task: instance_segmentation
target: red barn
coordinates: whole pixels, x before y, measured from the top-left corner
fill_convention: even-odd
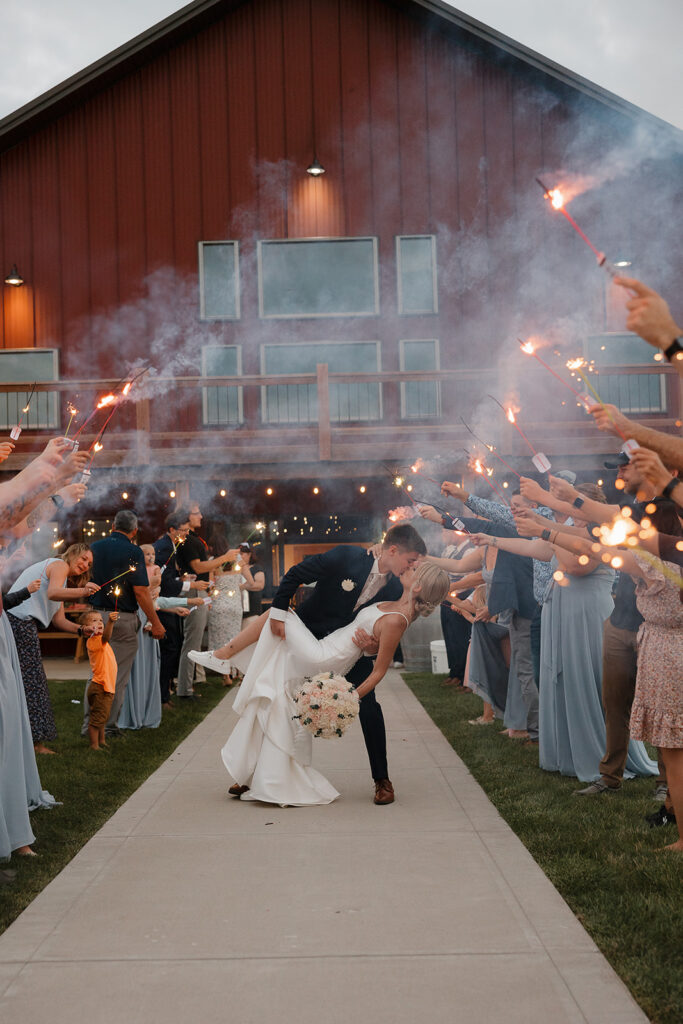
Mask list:
[[[615,443],[597,431],[563,386],[519,351],[516,338],[538,335],[548,340],[546,355],[565,375],[564,360],[579,353],[596,364],[601,395],[660,428],[673,429],[680,414],[678,380],[639,339],[624,334],[621,302],[588,248],[545,200],[534,178],[567,187],[576,219],[608,257],[669,294],[683,273],[679,223],[683,182],[680,132],[436,0],[199,0],[0,122],[0,248],[4,272],[16,266],[24,284],[3,286],[0,414],[3,430],[16,423],[28,384],[39,381],[10,470],[69,419],[67,402],[78,405],[81,423],[96,399],[138,365],[152,366],[114,418],[94,464],[101,510],[123,490],[150,512],[162,511],[170,493],[211,499],[237,516],[275,521],[303,509],[312,519],[288,530],[320,543],[359,531],[362,519],[408,501],[392,486],[391,471],[405,470],[415,458],[436,459],[438,478],[467,473],[464,447],[473,443],[460,417],[484,432],[516,466],[530,471],[529,450],[487,395],[515,402],[526,434],[554,463],[595,470]],[[80,437],[91,444],[101,420],[94,418]]]

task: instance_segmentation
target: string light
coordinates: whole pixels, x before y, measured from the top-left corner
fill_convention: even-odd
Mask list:
[[[272,496],[273,494],[273,488],[271,487],[267,487],[265,492],[267,496]]]
[[[318,495],[320,493],[319,489],[320,488],[316,486],[314,487],[313,488],[313,493],[314,495]]]
[[[169,493],[169,497],[173,499],[176,497],[176,493],[175,490],[170,490]]]
[[[359,492],[362,494],[366,493],[366,489],[365,485],[361,485],[359,488]]]
[[[127,500],[129,496],[128,493],[128,492],[123,491],[125,492],[122,492],[121,496],[123,500]]]
[[[226,493],[227,493],[225,489],[221,489],[219,493],[220,495],[220,497],[226,497]]]

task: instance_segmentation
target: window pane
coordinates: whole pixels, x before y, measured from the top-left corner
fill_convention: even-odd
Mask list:
[[[397,255],[399,310],[400,314],[414,314],[435,313],[437,309],[435,279],[434,236],[417,236],[415,237],[398,237],[397,242]]]
[[[237,242],[222,242],[220,243],[199,243],[200,271],[200,314],[203,319],[232,319],[239,318],[237,256]]]
[[[378,314],[377,265],[375,240],[371,238],[346,239],[259,242],[259,262],[261,315],[265,317],[312,317],[362,315]]]
[[[373,342],[354,343],[286,344],[275,346],[264,346],[264,373],[271,374],[315,373],[317,364],[326,362],[331,372],[373,372],[378,369],[377,345]],[[330,419],[335,422],[345,422],[361,420],[379,420],[381,416],[381,399],[380,386],[371,382],[330,382]],[[265,391],[264,413],[266,422],[314,422],[318,417],[317,384],[266,386]]]
[[[636,334],[626,333],[612,333],[592,336],[587,339],[586,346],[586,356],[600,365],[639,365],[644,364],[651,365],[653,361],[653,348]]]
[[[203,403],[203,421],[205,425],[230,425],[242,422],[242,387],[224,386],[222,387],[206,387],[202,389]],[[204,376],[236,376],[240,374],[239,359],[239,351],[237,346],[207,346],[202,351]]]
[[[57,428],[59,424],[59,397],[57,393],[35,392],[31,401],[29,411],[22,416],[22,409],[27,405],[29,391],[0,393],[0,429],[10,429],[17,424],[22,417],[22,428]],[[0,379],[3,383],[22,382],[44,382],[58,379],[56,371],[56,354],[54,349],[36,349],[32,350],[6,349],[0,352]]]
[[[409,381],[401,385],[402,397],[402,417],[407,418],[425,418],[440,416],[440,386],[438,381]],[[418,341],[402,341],[401,346],[401,368],[407,372],[438,369],[437,352],[437,342],[433,340],[422,340]]]
[[[596,384],[601,397],[605,403],[614,404],[624,413],[667,412],[666,393],[666,377],[662,374],[607,374],[599,373]]]

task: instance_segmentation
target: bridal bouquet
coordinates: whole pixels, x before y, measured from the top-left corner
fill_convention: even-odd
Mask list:
[[[299,714],[291,716],[316,737],[325,738],[341,736],[358,714],[359,708],[359,700],[353,687],[344,677],[327,672],[311,677],[306,677],[303,685],[294,699],[300,710]]]

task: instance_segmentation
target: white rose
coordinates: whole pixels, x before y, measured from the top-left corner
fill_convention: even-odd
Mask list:
[[[349,592],[355,589],[356,584],[353,580],[349,579],[344,579],[341,584],[343,590]]]

